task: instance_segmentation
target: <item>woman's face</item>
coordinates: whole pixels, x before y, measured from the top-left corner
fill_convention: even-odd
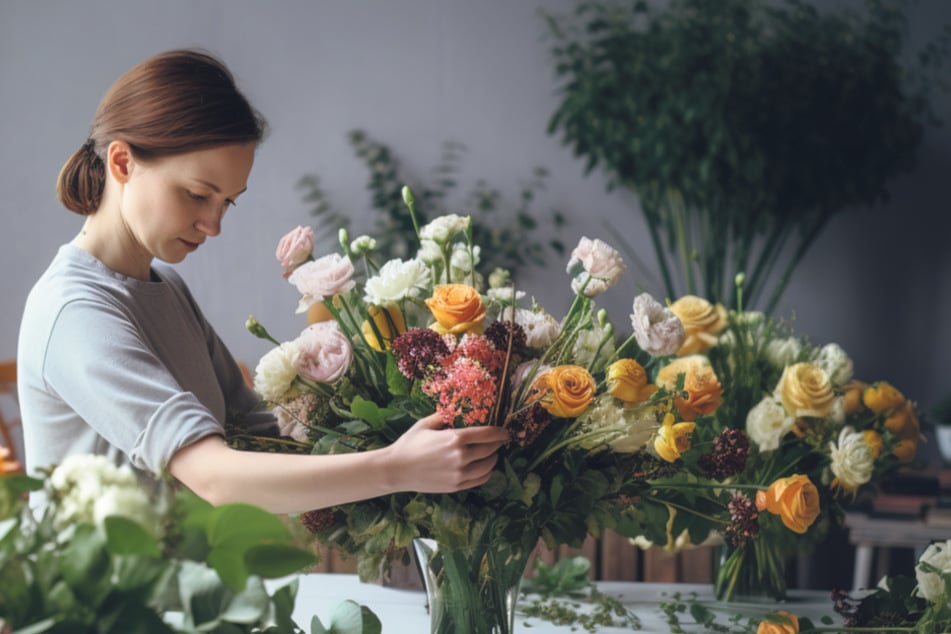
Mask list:
[[[208,238],[219,234],[223,217],[227,209],[245,189],[254,158],[254,143],[216,147],[142,162],[133,159],[128,179],[122,190],[120,213],[137,247],[145,251],[143,255],[171,263],[179,262],[196,249]]]

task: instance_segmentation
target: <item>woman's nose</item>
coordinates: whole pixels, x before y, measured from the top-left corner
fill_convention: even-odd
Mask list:
[[[212,208],[202,214],[196,222],[195,227],[203,233],[211,237],[215,237],[220,233],[221,227],[221,223],[224,213],[224,205],[220,208]]]

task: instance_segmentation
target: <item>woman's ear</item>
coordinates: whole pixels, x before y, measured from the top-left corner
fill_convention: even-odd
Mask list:
[[[130,147],[127,142],[117,140],[110,143],[107,149],[107,169],[109,174],[118,182],[123,184],[128,181],[134,166],[134,157]]]

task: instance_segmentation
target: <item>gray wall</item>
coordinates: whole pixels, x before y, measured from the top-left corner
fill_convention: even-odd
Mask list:
[[[275,1],[227,0],[140,2],[52,0],[0,0],[0,184],[2,299],[0,303],[0,358],[14,356],[21,308],[27,292],[58,247],[76,234],[82,219],[62,209],[55,198],[54,182],[62,162],[82,143],[101,94],[123,70],[155,52],[178,46],[202,46],[224,58],[253,102],[269,118],[273,133],[259,151],[247,192],[226,219],[223,234],[179,266],[208,315],[237,357],[253,366],[267,346],[244,331],[244,318],[253,313],[280,338],[293,338],[304,324],[293,314],[297,294],[282,278],[272,252],[281,234],[311,219],[294,183],[305,173],[317,173],[340,208],[352,211],[357,228],[371,224],[365,170],[346,143],[345,132],[357,126],[393,146],[410,172],[424,176],[438,161],[441,141],[454,138],[468,145],[462,180],[485,179],[512,197],[533,166],[543,165],[552,172],[543,203],[564,208],[573,220],[564,235],[572,246],[580,234],[611,239],[602,222],[609,219],[650,264],[653,257],[634,203],[622,193],[606,193],[602,176],[582,177],[582,165],[544,129],[556,102],[555,85],[536,0]],[[839,214],[811,250],[789,288],[780,314],[795,313],[797,328],[819,342],[838,341],[852,356],[860,379],[887,378],[925,407],[951,392],[948,357],[951,352],[951,259],[947,245],[951,134],[947,128],[928,131],[917,171],[894,182],[890,204]],[[560,261],[545,271],[530,271],[522,279],[554,313],[565,309],[569,292]],[[913,5],[912,38],[920,42],[951,21],[951,1],[927,0]],[[616,321],[623,326],[635,286],[648,283],[633,270],[605,304]],[[945,93],[938,108],[951,125],[951,100]],[[572,1],[545,2],[547,8],[569,9]]]

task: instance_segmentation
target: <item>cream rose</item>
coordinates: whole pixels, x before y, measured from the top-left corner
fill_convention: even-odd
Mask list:
[[[767,396],[749,410],[746,420],[746,430],[749,436],[757,445],[761,452],[773,451],[778,448],[781,440],[793,427],[796,418],[787,415],[782,403],[773,397]]]
[[[951,605],[951,597],[946,590],[944,582],[940,574],[926,570],[922,564],[934,567],[946,575],[951,573],[951,539],[943,542],[935,542],[928,546],[922,554],[916,567],[915,573],[918,584],[917,594],[932,603],[942,603]]]
[[[685,331],[685,341],[676,354],[683,356],[706,351],[717,343],[717,335],[727,327],[728,321],[726,309],[720,304],[714,305],[702,298],[692,295],[685,295],[670,305],[670,309],[681,321]]]
[[[804,362],[795,364],[786,367],[777,385],[775,393],[782,403],[787,413],[794,417],[810,417],[823,418],[831,412],[835,397],[828,374],[816,365]]]

